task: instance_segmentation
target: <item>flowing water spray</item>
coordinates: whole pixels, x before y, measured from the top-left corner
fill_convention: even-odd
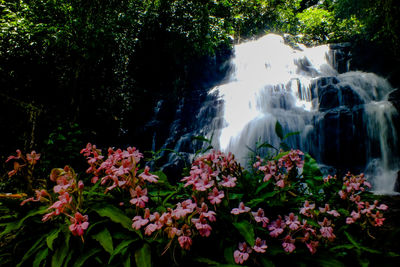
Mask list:
[[[341,74],[334,68],[335,64],[334,54],[328,45],[310,48],[300,45],[296,48],[286,45],[281,36],[270,34],[257,40],[248,42],[235,46],[235,55],[231,62],[232,68],[226,83],[213,88],[210,93],[219,97],[222,103],[211,127],[207,125],[207,132],[214,132],[214,146],[223,150],[233,152],[244,165],[249,153],[249,148],[254,148],[257,141],[266,142],[278,147],[280,141],[275,132],[275,124],[277,120],[282,124],[285,133],[299,131],[301,135],[288,138],[287,143],[292,147],[302,149],[312,154],[319,162],[334,165],[334,161],[347,163],[346,157],[352,158],[352,155],[361,154],[364,161],[359,160],[379,192],[390,193],[393,189],[399,160],[397,134],[392,122],[398,115],[396,110],[387,99],[388,93],[393,90],[386,80],[374,74],[359,72],[349,72]]]

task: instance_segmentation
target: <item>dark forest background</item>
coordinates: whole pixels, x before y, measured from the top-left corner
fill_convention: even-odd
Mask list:
[[[352,65],[354,69],[373,71],[389,79],[395,88],[400,84],[400,21],[400,2],[396,0],[328,0],[324,1],[306,0],[241,0],[70,0],[0,0],[0,125],[2,133],[0,144],[1,162],[17,148],[27,151],[33,149],[42,152],[43,168],[68,163],[73,164],[79,156],[77,152],[89,141],[103,146],[114,145],[134,145],[143,151],[159,148],[167,137],[168,129],[180,99],[190,96],[198,90],[205,90],[222,79],[226,68],[224,64],[232,54],[232,46],[236,43],[269,32],[289,34],[289,40],[312,45],[327,43],[351,42],[353,58]],[[157,146],[152,148],[151,121],[155,107],[160,100],[168,104],[163,106],[161,128],[165,128],[165,135],[158,136]]]

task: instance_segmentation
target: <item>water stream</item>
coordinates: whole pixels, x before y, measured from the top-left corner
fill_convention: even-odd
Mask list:
[[[357,166],[365,171],[378,193],[392,194],[399,165],[399,143],[393,121],[398,119],[398,112],[388,100],[388,95],[393,89],[385,79],[374,74],[355,71],[339,73],[337,67],[336,50],[332,50],[328,44],[310,48],[300,45],[295,48],[285,44],[281,36],[269,34],[262,38],[236,45],[234,49],[234,56],[231,62],[232,67],[225,83],[213,88],[209,94],[218,97],[217,115],[211,124],[203,127],[203,132],[213,136],[214,147],[227,151],[233,152],[240,161],[245,165],[250,148],[254,148],[257,141],[266,142],[278,147],[280,140],[275,133],[275,124],[277,120],[282,124],[285,133],[299,131],[300,135],[289,138],[287,142],[291,147],[298,148],[308,152],[322,164],[345,168]]]

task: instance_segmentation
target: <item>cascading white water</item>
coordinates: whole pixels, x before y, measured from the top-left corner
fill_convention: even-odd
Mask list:
[[[295,49],[285,44],[281,36],[269,34],[259,39],[235,46],[235,55],[231,62],[232,68],[227,82],[214,88],[210,93],[218,95],[223,102],[211,130],[215,134],[214,145],[222,150],[234,153],[241,163],[245,163],[249,151],[248,147],[253,148],[258,140],[278,146],[280,141],[275,132],[275,124],[278,119],[286,133],[300,131],[300,136],[289,138],[288,144],[312,153],[322,164],[327,157],[325,152],[331,153],[328,147],[340,158],[346,149],[346,143],[342,144],[340,139],[346,139],[344,142],[353,143],[343,136],[343,131],[351,131],[353,135],[366,139],[358,147],[366,151],[349,151],[345,153],[362,153],[366,155],[366,163],[370,163],[367,169],[373,182],[380,192],[389,193],[393,191],[395,176],[399,160],[398,156],[395,152],[398,148],[397,136],[392,121],[397,115],[397,111],[387,100],[387,95],[392,89],[386,80],[371,73],[351,72],[340,74],[332,67],[333,56],[328,45],[310,48],[300,45]],[[361,126],[352,126],[352,122],[359,123],[362,119]],[[386,175],[377,174],[378,166],[380,171]],[[351,121],[347,125],[342,121]],[[337,134],[332,136],[331,131]]]

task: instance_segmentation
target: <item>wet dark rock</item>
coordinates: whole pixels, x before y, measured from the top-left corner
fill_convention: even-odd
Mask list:
[[[316,146],[320,153],[320,161],[326,164],[346,168],[364,165],[366,162],[366,154],[359,151],[366,151],[365,136],[362,135],[365,133],[364,127],[362,122],[363,118],[363,111],[361,107],[352,109],[345,107],[338,107],[320,115],[314,122],[315,134],[313,137],[318,146]]]
[[[393,91],[389,94],[388,99],[396,108],[399,112],[400,114],[400,89],[397,89]]]
[[[312,86],[312,90],[317,93],[319,104],[319,111],[325,111],[342,106],[352,108],[359,105],[364,103],[361,99],[359,95],[348,85],[341,85],[339,80],[335,77],[322,77],[324,78],[317,79]]]
[[[336,44],[332,44],[328,47],[330,47],[333,59],[333,64],[335,68],[339,73],[343,73],[348,71],[350,66],[350,63],[352,59],[351,47],[351,43],[338,43]]]
[[[161,169],[166,175],[167,176],[170,183],[175,184],[183,178],[182,174],[185,167],[189,162],[189,158],[190,158],[188,153],[179,153],[179,156],[175,154],[170,154],[169,159],[169,160]]]
[[[400,194],[400,171],[398,171],[395,184],[394,189],[395,192],[399,192]]]

